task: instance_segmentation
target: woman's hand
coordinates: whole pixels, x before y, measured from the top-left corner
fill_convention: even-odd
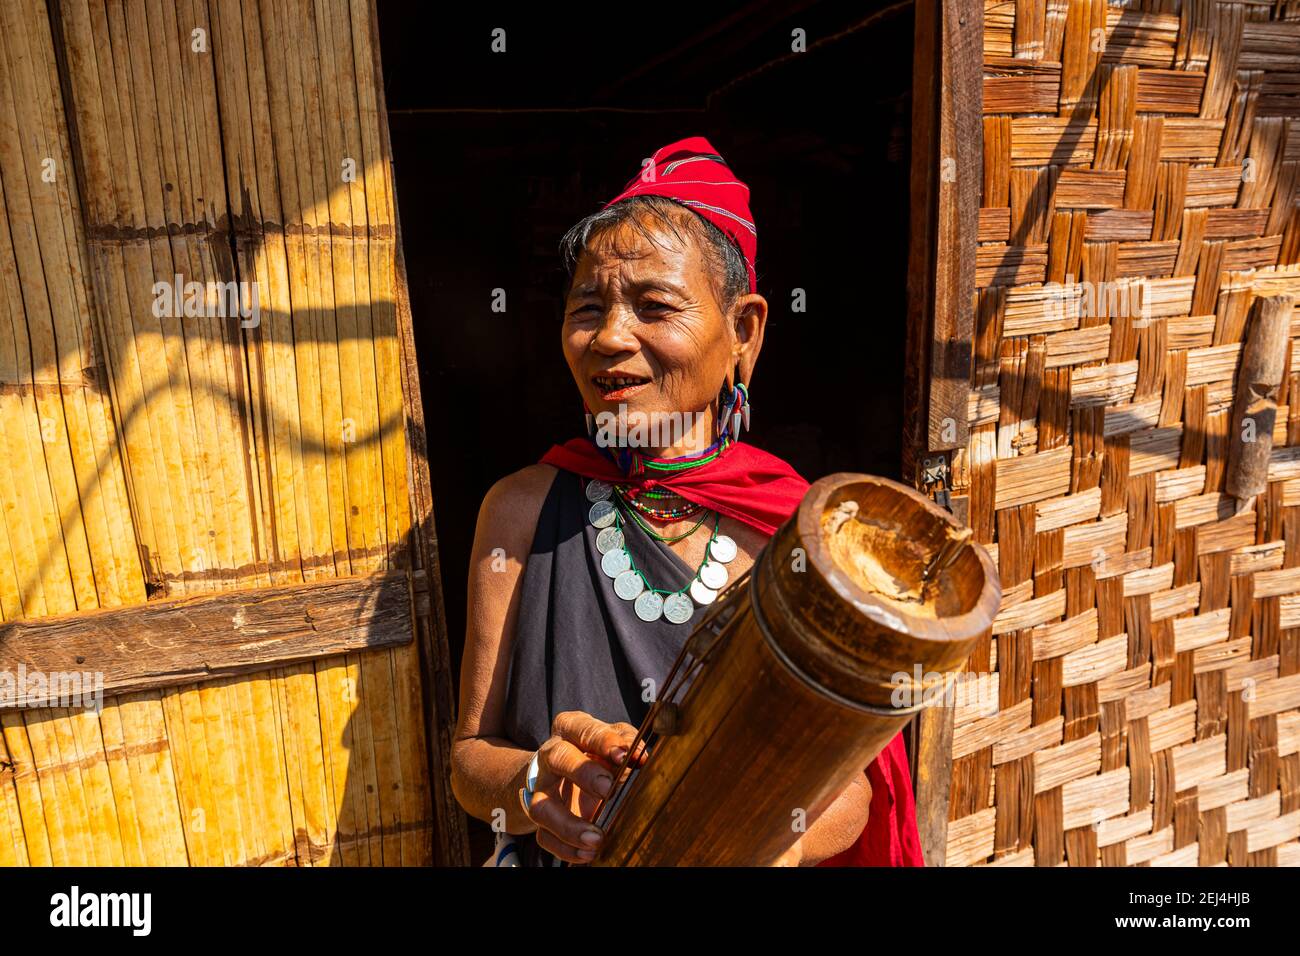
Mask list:
[[[601,800],[609,795],[638,730],[627,723],[609,724],[581,711],[569,711],[556,715],[552,725],[552,736],[538,749],[538,778],[526,815],[537,825],[536,837],[539,846],[567,863],[587,863],[594,859],[603,834],[591,821]],[[640,766],[645,760],[644,743],[638,743],[636,753],[628,766]]]

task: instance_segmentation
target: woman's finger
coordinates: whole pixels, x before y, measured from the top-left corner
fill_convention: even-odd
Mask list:
[[[577,850],[592,850],[592,856],[602,837],[601,831],[591,823],[575,815],[568,809],[567,802],[554,790],[539,790],[533,794],[527,815],[538,825],[538,842],[542,843],[543,831],[547,831],[558,846],[562,844],[573,858],[577,860]],[[553,853],[557,851],[548,845],[547,849]]]
[[[561,840],[549,831],[540,828],[536,834],[537,843],[540,848],[550,853],[554,856],[569,863],[584,864],[589,863],[595,858],[595,850],[586,847],[579,849]]]
[[[552,739],[543,747],[539,756],[539,770],[545,767],[545,772],[570,780],[581,790],[599,797],[605,797],[610,793],[614,780],[613,774],[608,765],[593,758],[568,741],[561,739]],[[550,777],[539,775],[539,783],[550,781]]]
[[[625,722],[620,722],[609,725],[622,735],[624,742],[624,749],[631,746],[638,733],[638,729]],[[631,766],[640,766],[645,762],[647,751],[644,739],[636,743],[633,759],[629,762]]]
[[[636,730],[626,723],[619,725],[607,723],[582,711],[569,711],[558,714],[553,722],[552,732],[585,752],[601,756],[616,765],[622,763],[636,735]],[[644,744],[640,743],[637,748],[635,760],[639,762],[643,760]]]
[[[620,758],[613,755],[621,747],[624,751],[631,740],[626,740],[622,734],[609,724],[581,711],[570,711],[559,713],[553,721],[552,732],[585,752],[600,755],[617,764]]]

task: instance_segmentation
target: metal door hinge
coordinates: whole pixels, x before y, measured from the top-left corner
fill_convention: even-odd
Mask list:
[[[944,452],[936,455],[924,458],[922,463],[921,486],[923,491],[942,507],[951,510],[950,492],[951,484],[951,472],[949,456]]]

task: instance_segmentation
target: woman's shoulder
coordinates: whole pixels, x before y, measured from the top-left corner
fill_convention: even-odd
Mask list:
[[[557,468],[549,464],[535,463],[524,467],[501,478],[493,484],[485,496],[483,504],[527,503],[535,501],[539,506],[548,493],[558,472]]]
[[[533,530],[558,471],[554,466],[538,463],[529,465],[503,477],[494,483],[486,494],[479,509],[479,530],[497,530],[505,532],[525,533]]]

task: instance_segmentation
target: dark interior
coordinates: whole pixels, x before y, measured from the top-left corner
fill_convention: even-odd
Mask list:
[[[379,20],[401,221],[419,358],[453,664],[458,668],[464,637],[467,564],[479,502],[492,483],[584,429],[581,404],[560,351],[562,269],[556,247],[566,228],[616,194],[657,147],[687,135],[706,135],[750,188],[758,232],[757,279],[772,311],[752,390],[754,443],[788,460],[810,481],[834,471],[862,471],[895,478],[899,473],[907,252],[912,9],[837,2],[660,5],[591,3],[521,6],[510,11],[383,0]],[[492,52],[494,28],[504,29],[506,53]],[[494,289],[505,289],[506,312],[491,310]],[[806,312],[791,310],[796,288],[805,290]],[[805,32],[806,52],[792,52],[796,28]]]

